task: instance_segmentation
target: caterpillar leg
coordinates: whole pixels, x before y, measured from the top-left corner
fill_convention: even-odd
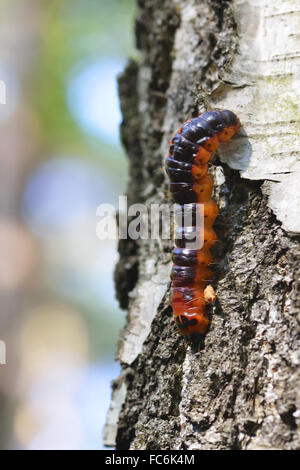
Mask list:
[[[204,296],[205,302],[209,303],[213,303],[216,302],[216,296],[214,288],[211,285],[207,285],[204,291]]]

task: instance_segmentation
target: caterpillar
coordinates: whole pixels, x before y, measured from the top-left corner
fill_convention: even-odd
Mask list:
[[[171,141],[169,154],[166,160],[166,171],[170,180],[169,187],[174,202],[179,205],[179,213],[183,214],[185,210],[191,215],[189,227],[182,222],[182,227],[177,228],[175,234],[175,245],[172,251],[172,260],[173,264],[171,275],[172,299],[172,308],[176,325],[182,335],[196,341],[206,333],[210,323],[209,316],[207,310],[207,304],[216,301],[214,289],[209,283],[213,275],[210,266],[213,260],[210,249],[217,240],[217,236],[213,228],[213,224],[219,212],[216,202],[212,199],[213,179],[208,172],[208,163],[211,157],[211,153],[219,147],[220,143],[228,141],[236,133],[240,126],[240,121],[234,113],[228,110],[211,110],[199,116],[186,121],[179,129]],[[202,238],[203,242],[201,249],[188,249],[188,234],[195,233],[197,228],[195,217],[200,209],[200,203],[204,213]]]

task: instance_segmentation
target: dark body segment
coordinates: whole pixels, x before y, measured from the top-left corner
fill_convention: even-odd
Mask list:
[[[171,142],[170,149],[170,153],[173,157],[173,159],[181,162],[192,163],[193,159],[198,151],[198,145],[189,140],[181,133],[177,133]]]
[[[189,267],[198,265],[197,264],[197,250],[190,250],[188,249],[175,247],[172,252],[172,260],[174,264],[174,265],[181,266],[187,266]]]

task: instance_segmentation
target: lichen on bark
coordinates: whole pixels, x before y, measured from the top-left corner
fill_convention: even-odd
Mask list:
[[[196,354],[176,332],[169,303],[169,281],[171,240],[122,240],[119,245],[120,259],[116,269],[116,289],[121,305],[128,309],[127,325],[120,339],[118,358],[123,370],[114,387],[112,409],[120,410],[118,421],[111,412],[105,434],[106,445],[116,445],[116,449],[297,449],[300,443],[299,430],[299,311],[300,303],[299,280],[299,235],[286,232],[268,205],[268,197],[264,180],[242,178],[238,169],[232,169],[217,157],[211,170],[215,177],[215,197],[221,210],[216,226],[219,242],[215,248],[217,302],[213,309],[212,324],[205,340],[204,349]],[[119,81],[120,98],[123,117],[122,138],[130,163],[128,194],[129,202],[160,203],[167,200],[167,182],[163,169],[163,162],[168,150],[168,140],[184,120],[201,112],[212,90],[220,89],[228,95],[231,85],[222,83],[220,76],[225,76],[233,61],[239,44],[234,9],[235,2],[210,0],[163,0],[158,4],[153,0],[140,0],[136,26],[137,44],[141,51],[139,63],[130,62]]]

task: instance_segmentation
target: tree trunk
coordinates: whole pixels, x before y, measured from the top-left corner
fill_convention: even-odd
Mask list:
[[[128,203],[169,203],[168,182],[163,170],[164,160],[168,153],[168,141],[185,120],[210,108],[231,108],[240,118],[242,127],[238,134],[218,152],[212,172],[215,178],[214,196],[221,210],[216,227],[219,241],[213,253],[217,264],[216,287],[217,301],[213,309],[212,322],[202,350],[196,354],[176,332],[169,299],[172,240],[121,240],[119,245],[120,257],[115,276],[117,293],[121,306],[128,309],[127,325],[119,342],[118,358],[123,371],[113,385],[113,397],[105,431],[105,443],[121,449],[297,449],[300,443],[299,376],[299,231],[300,186],[297,182],[299,147],[300,99],[299,94],[300,38],[297,26],[299,15],[292,0],[280,0],[275,2],[248,0],[139,0],[136,28],[137,44],[142,54],[138,63],[131,61],[118,81],[123,115],[122,139],[130,161]]]

